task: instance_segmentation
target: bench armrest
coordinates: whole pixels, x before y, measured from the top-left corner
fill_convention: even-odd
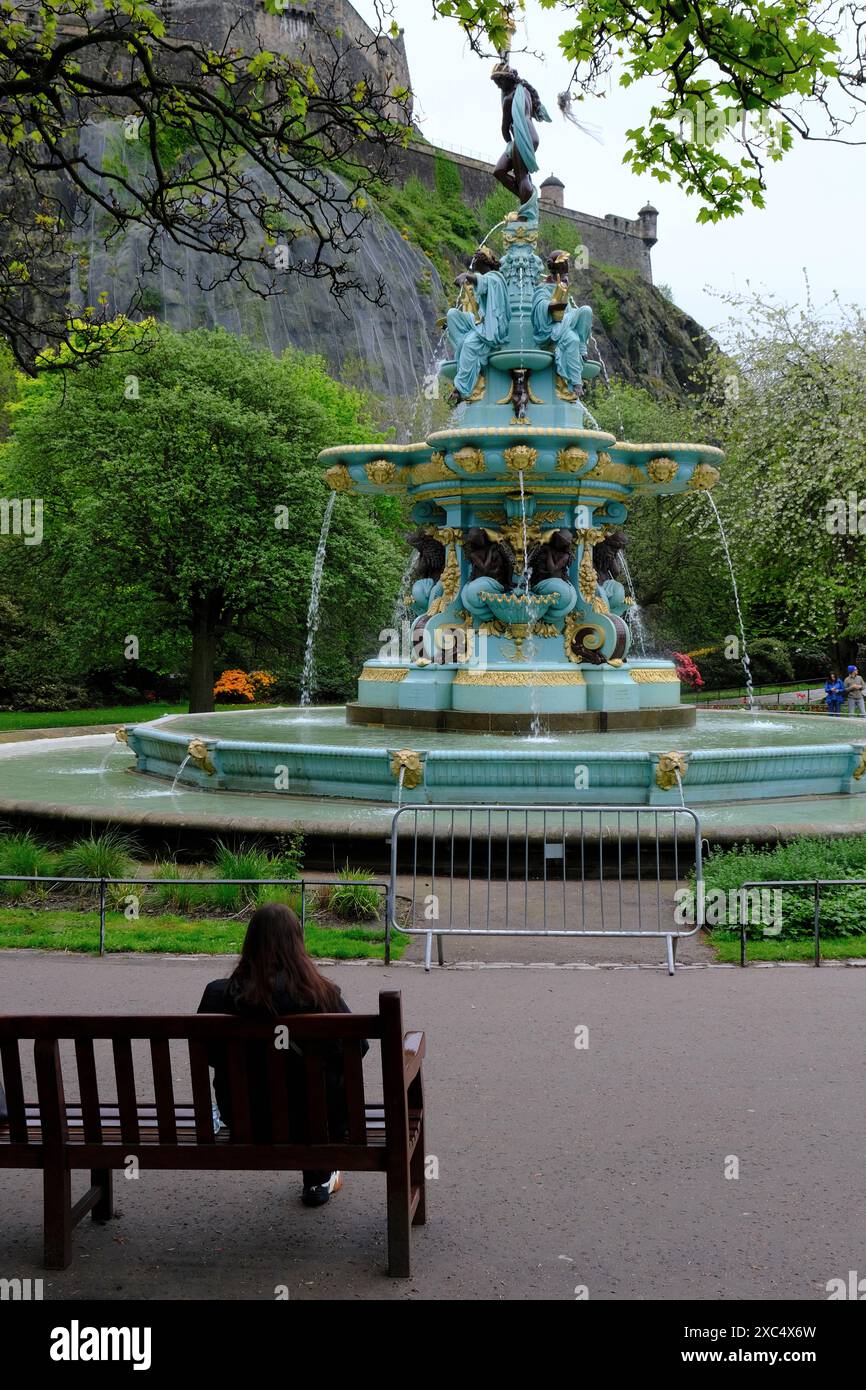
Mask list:
[[[405,1034],[403,1043],[404,1051],[404,1082],[408,1085],[415,1077],[419,1073],[426,1048],[425,1034],[421,1032],[411,1032]]]

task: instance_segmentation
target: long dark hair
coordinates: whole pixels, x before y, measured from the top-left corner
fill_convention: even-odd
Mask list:
[[[263,1008],[274,1014],[278,1012],[275,994],[283,991],[300,1006],[312,1012],[335,1012],[339,1009],[340,989],[320,974],[307,952],[299,919],[291,908],[279,902],[269,902],[258,908],[250,919],[238,963],[230,978],[229,991],[236,1000],[251,1008]]]
[[[525,79],[519,78],[520,85],[524,86],[530,95],[532,104],[531,112],[533,119],[540,119],[543,106],[539,94],[535,87]]]

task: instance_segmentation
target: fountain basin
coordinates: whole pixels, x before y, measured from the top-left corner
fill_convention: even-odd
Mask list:
[[[508,624],[530,627],[540,621],[548,610],[557,604],[558,599],[557,595],[543,595],[531,593],[522,593],[515,590],[502,593],[482,591],[480,597],[496,615],[497,619]]]
[[[809,716],[702,716],[693,729],[594,735],[555,733],[542,738],[402,728],[393,735],[345,724],[341,710],[326,712],[272,711],[176,717],[126,728],[138,773],[166,779],[177,776],[194,734],[206,748],[213,774],[190,762],[180,775],[180,783],[201,789],[272,794],[290,802],[293,797],[320,797],[397,803],[400,750],[418,753],[422,775],[418,787],[403,789],[403,803],[630,804],[677,805],[680,791],[663,785],[658,761],[674,750],[684,755],[683,793],[687,806],[775,797],[861,795],[866,791],[866,723]]]

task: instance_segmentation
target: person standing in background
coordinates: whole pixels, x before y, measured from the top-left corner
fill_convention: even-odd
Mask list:
[[[860,674],[856,665],[848,665],[848,673],[844,682],[844,687],[848,700],[848,715],[857,714],[866,718],[866,704],[864,704],[864,691],[866,684]]]
[[[836,676],[835,672],[831,672],[828,679],[825,683],[825,701],[828,714],[836,716],[840,715],[845,688],[842,680]]]

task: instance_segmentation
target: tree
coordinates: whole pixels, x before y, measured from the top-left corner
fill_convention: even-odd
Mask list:
[[[385,286],[366,286],[355,275],[352,257],[368,214],[370,185],[387,174],[390,147],[408,137],[411,104],[408,92],[363,55],[389,40],[380,32],[369,39],[326,29],[310,14],[319,56],[295,58],[267,51],[239,18],[216,46],[199,37],[187,9],[159,0],[4,0],[0,50],[0,334],[7,338],[20,365],[31,372],[43,343],[82,343],[81,327],[70,335],[66,324],[76,313],[68,290],[83,254],[80,233],[95,224],[106,243],[118,244],[132,227],[145,230],[147,271],[163,267],[163,244],[206,253],[213,273],[198,289],[236,280],[260,296],[284,291],[287,274],[326,279],[337,297],[353,291],[380,302]],[[117,348],[102,305],[86,305],[87,347]],[[107,120],[116,123],[121,151],[84,136]],[[264,0],[272,15],[285,9],[285,0]],[[136,296],[124,310],[130,316],[142,307]],[[282,259],[274,260],[278,236]]]
[[[648,0],[644,3],[617,0],[537,0],[542,9],[561,11],[564,24],[559,46],[576,67],[569,87],[559,100],[567,114],[573,99],[604,94],[611,69],[617,66],[621,87],[649,78],[659,90],[642,124],[628,131],[624,160],[638,173],[650,172],[661,183],[673,179],[701,200],[698,221],[713,221],[739,213],[747,205],[764,206],[765,163],[781,159],[798,137],[857,144],[866,100],[866,8],[855,0],[723,0]],[[527,0],[432,0],[434,12],[458,20],[478,53],[488,44],[501,54],[509,51]],[[722,146],[728,136],[740,147],[729,155]]]
[[[646,619],[651,646],[681,650],[723,645],[725,636],[736,629],[736,616],[730,581],[712,513],[703,495],[689,492],[668,497],[636,497],[624,529],[628,538],[627,559],[638,601]],[[698,418],[694,402],[671,397],[659,398],[640,388],[614,381],[609,388],[594,386],[590,406],[601,427],[630,442],[701,441],[707,425]]]
[[[26,383],[13,413],[13,433],[0,455],[0,496],[43,499],[43,543],[29,546],[8,536],[0,545],[0,589],[27,610],[32,630],[47,617],[59,629],[69,678],[99,670],[170,673],[188,667],[191,710],[212,709],[215,662],[223,644],[254,643],[274,658],[281,683],[297,686],[302,665],[311,574],[327,493],[316,458],[323,446],[373,439],[361,396],[328,378],[321,360],[289,351],[280,361],[221,330],[182,334],[148,324],[111,326],[126,347],[139,338],[145,350],[132,361],[124,352],[110,353],[90,370],[63,375],[44,373]],[[318,668],[325,689],[345,688],[391,611],[402,564],[394,532],[400,517],[394,501],[336,498],[323,587]]]
[[[705,429],[720,436],[727,454],[719,497],[753,630],[765,636],[784,633],[790,645],[832,648],[836,663],[843,668],[856,657],[859,643],[866,637],[866,405],[866,317],[860,309],[832,305],[832,312],[821,312],[810,302],[796,309],[763,297],[725,296],[737,313],[729,356],[718,355],[708,368],[708,393],[702,408]]]

